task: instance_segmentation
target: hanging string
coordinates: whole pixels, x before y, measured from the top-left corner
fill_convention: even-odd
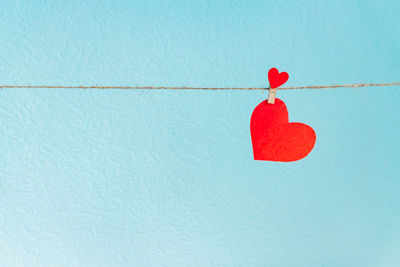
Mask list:
[[[179,87],[157,86],[96,86],[71,86],[49,85],[0,85],[0,88],[36,88],[63,89],[99,89],[103,90],[110,89],[141,90],[267,90],[270,88],[258,87],[189,87],[183,86]],[[352,88],[361,87],[391,86],[400,85],[400,82],[395,82],[393,83],[362,83],[356,84],[334,85],[321,85],[315,86],[315,85],[295,87],[289,87],[275,88],[281,90],[306,89],[321,89],[354,87]]]

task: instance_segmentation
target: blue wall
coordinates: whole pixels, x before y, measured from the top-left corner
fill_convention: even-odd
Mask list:
[[[290,120],[308,123],[317,133],[316,146],[306,159],[291,163],[253,161],[249,127],[251,111],[268,96],[260,91],[151,91],[39,89],[2,89],[0,96],[0,266],[343,266],[400,266],[400,232],[400,86],[393,87],[292,91],[279,91],[277,96],[287,103]],[[0,4],[0,85],[135,85],[260,87],[267,86],[266,72],[272,66],[291,74],[287,86],[400,81],[400,6],[397,0],[355,1],[148,1],[104,0],[100,1],[2,0]]]

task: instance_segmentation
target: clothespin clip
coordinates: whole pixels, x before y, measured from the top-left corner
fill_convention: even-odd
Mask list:
[[[268,98],[267,103],[270,104],[274,104],[277,91],[277,87],[281,86],[283,84],[287,81],[289,77],[288,73],[284,72],[279,73],[279,71],[275,68],[271,68],[268,73],[268,79],[270,84]]]
[[[268,98],[267,102],[269,103],[267,104],[273,104],[275,103],[275,99],[277,91],[277,88],[271,88],[271,87],[267,90],[269,90]]]

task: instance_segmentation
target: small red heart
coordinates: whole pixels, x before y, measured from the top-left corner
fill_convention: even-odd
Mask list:
[[[289,77],[288,73],[284,72],[279,73],[279,71],[275,68],[271,68],[268,73],[268,78],[270,85],[270,87],[271,89],[276,88],[286,83]]]
[[[254,110],[251,117],[250,127],[253,150],[254,160],[261,160],[287,162],[294,161],[301,159],[308,155],[313,148],[316,141],[316,135],[313,129],[306,124],[294,122],[289,124],[288,112],[285,103],[276,97],[275,104],[269,104],[265,101],[261,102]]]

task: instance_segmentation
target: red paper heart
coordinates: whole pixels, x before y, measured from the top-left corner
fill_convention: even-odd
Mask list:
[[[271,68],[268,73],[268,79],[270,84],[270,88],[276,88],[286,83],[289,77],[288,73],[284,72],[279,73],[279,71],[275,68]]]
[[[254,158],[256,160],[278,161],[285,162],[295,161],[303,158],[309,154],[313,148],[316,140],[316,135],[313,129],[306,124],[294,122],[289,124],[288,112],[285,103],[276,97],[275,104],[269,104],[265,101],[261,102],[254,110],[251,117],[250,127]]]

